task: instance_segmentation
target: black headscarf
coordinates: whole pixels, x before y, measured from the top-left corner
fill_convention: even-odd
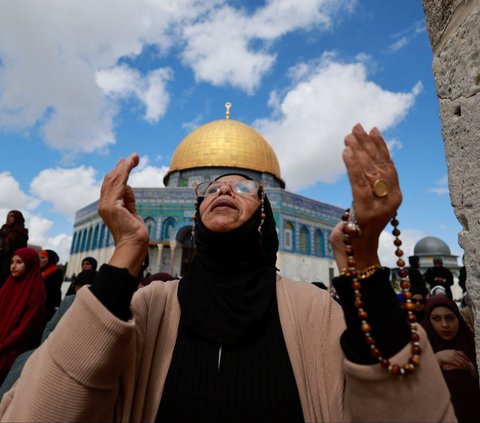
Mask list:
[[[95,258],[91,257],[85,257],[82,261],[82,266],[85,261],[91,264],[92,268],[92,270],[97,270],[97,260]]]
[[[230,232],[218,233],[207,229],[203,223],[199,212],[199,208],[202,198],[198,199],[196,214],[197,221],[196,236],[197,254],[194,258],[187,273],[179,283],[178,296],[181,308],[181,325],[201,337],[212,341],[219,345],[237,345],[247,342],[260,334],[276,310],[276,254],[278,250],[278,239],[271,205],[265,195],[264,200],[265,220],[259,233],[258,229],[261,219],[261,206],[255,211],[250,219],[240,227]],[[234,173],[250,180],[248,176]]]

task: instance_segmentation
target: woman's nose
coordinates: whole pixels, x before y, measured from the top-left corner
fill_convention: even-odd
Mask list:
[[[232,189],[231,184],[230,184],[226,182],[222,182],[221,189],[220,187],[220,192],[221,194],[232,193]]]

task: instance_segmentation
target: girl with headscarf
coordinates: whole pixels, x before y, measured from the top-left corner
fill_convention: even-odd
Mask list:
[[[24,225],[25,221],[22,213],[17,210],[12,210],[7,214],[6,223],[0,228],[0,287],[10,273],[10,261],[13,255],[13,252],[19,248],[26,247],[28,239],[28,229],[26,229]]]
[[[61,303],[61,288],[63,281],[63,273],[57,264],[59,260],[58,254],[52,250],[41,250],[39,253],[40,261],[40,265],[45,286],[46,298],[45,316],[47,323]]]
[[[474,340],[474,336],[464,321],[455,302],[445,295],[436,295],[427,302],[425,309],[425,318],[422,325],[425,329],[436,356],[449,389],[453,406],[459,423],[470,423],[478,420],[480,409],[480,392]]]
[[[15,359],[19,354],[38,346],[44,325],[45,291],[40,269],[38,253],[30,248],[22,248],[15,251],[11,264],[11,273],[0,290],[0,383],[3,381]]]

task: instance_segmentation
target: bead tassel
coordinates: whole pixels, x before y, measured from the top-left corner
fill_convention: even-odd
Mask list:
[[[395,236],[394,243],[396,247],[397,264],[401,280],[400,285],[405,301],[405,307],[407,314],[407,320],[411,334],[410,340],[411,346],[411,355],[408,362],[400,366],[392,363],[388,359],[383,357],[381,350],[376,347],[376,341],[371,334],[371,327],[367,320],[368,314],[364,307],[361,291],[361,280],[365,279],[365,274],[370,275],[375,266],[372,266],[363,271],[359,272],[356,267],[356,262],[352,245],[352,237],[358,235],[358,230],[352,229],[352,225],[348,225],[351,211],[347,210],[341,219],[345,222],[343,231],[347,257],[347,269],[342,270],[342,274],[347,274],[352,280],[352,285],[354,296],[354,304],[357,310],[357,314],[361,323],[361,329],[365,336],[366,341],[370,348],[371,354],[380,364],[384,368],[394,376],[408,375],[414,371],[420,364],[421,349],[419,345],[419,336],[417,332],[416,317],[413,312],[413,304],[411,301],[410,284],[408,276],[408,271],[404,268],[405,262],[402,258],[404,253],[400,246],[403,244],[399,237],[401,232],[398,228],[399,222],[396,218],[396,213],[391,220],[393,228],[392,234]]]

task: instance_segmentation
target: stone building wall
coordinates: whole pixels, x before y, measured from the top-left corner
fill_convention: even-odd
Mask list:
[[[467,288],[474,305],[477,351],[477,358],[480,358],[480,0],[422,0],[433,53],[433,71],[436,83],[436,89],[440,107],[440,116],[442,124],[442,131],[448,167],[448,173],[451,202],[457,217],[462,226],[462,230],[459,235],[459,244],[464,249],[467,274]]]

